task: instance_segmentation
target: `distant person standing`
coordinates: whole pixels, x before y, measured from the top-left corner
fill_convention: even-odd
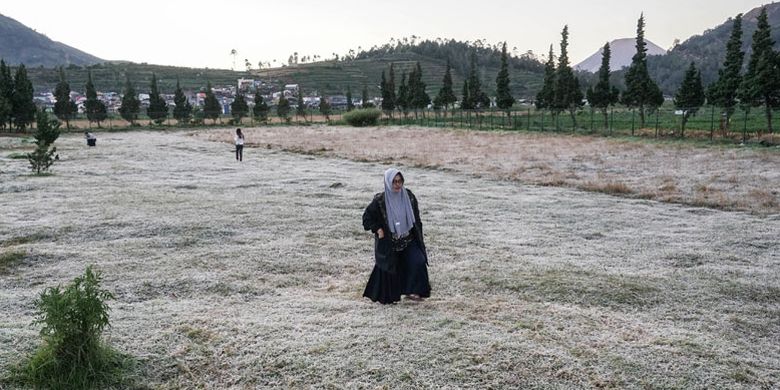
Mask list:
[[[234,136],[235,142],[235,146],[236,160],[241,161],[242,161],[243,158],[244,136],[240,128],[237,128],[235,138]]]

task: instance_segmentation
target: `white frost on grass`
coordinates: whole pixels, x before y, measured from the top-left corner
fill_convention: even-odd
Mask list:
[[[116,347],[139,358],[145,383],[163,388],[364,387],[416,388],[615,387],[754,388],[780,385],[780,290],[777,218],[614,197],[568,189],[530,186],[436,170],[402,167],[409,187],[419,196],[430,256],[433,297],[425,302],[380,306],[360,297],[372,266],[372,240],[361,228],[361,211],[380,188],[384,164],[355,162],[248,147],[242,163],[235,162],[230,145],[182,132],[131,132],[102,134],[96,148],[87,148],[76,134],[58,139],[59,160],[49,177],[30,176],[25,161],[16,160],[3,167],[0,209],[0,250],[26,250],[27,258],[0,278],[0,369],[4,369],[38,344],[33,301],[45,287],[66,283],[93,263],[104,275],[104,286],[116,294],[108,337]]]

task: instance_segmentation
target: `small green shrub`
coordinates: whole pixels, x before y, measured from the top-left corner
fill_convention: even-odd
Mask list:
[[[63,289],[59,286],[46,289],[35,302],[38,312],[35,323],[44,325],[40,332],[44,343],[34,354],[19,367],[13,380],[21,384],[37,388],[58,389],[80,389],[110,386],[121,382],[122,372],[126,367],[128,359],[101,341],[100,335],[105,328],[109,327],[109,307],[105,301],[114,298],[110,292],[100,287],[100,274],[92,271],[91,267],[87,267],[85,274],[74,279],[72,283]]]
[[[28,155],[27,154],[17,153],[12,153],[8,155],[9,160],[10,159],[27,159],[28,157]]]
[[[381,115],[381,111],[372,107],[367,109],[360,109],[351,111],[344,114],[343,117],[344,121],[348,123],[349,125],[357,127],[372,126],[376,126],[378,122]]]
[[[4,274],[11,268],[22,261],[26,257],[26,253],[23,251],[11,251],[9,252],[0,253],[0,275]]]

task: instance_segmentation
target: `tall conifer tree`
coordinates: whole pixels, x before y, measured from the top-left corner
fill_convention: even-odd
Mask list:
[[[742,82],[740,93],[740,101],[747,106],[763,106],[767,122],[767,128],[770,134],[773,132],[772,121],[772,110],[780,106],[780,72],[778,66],[777,54],[773,49],[774,42],[771,37],[771,28],[768,23],[766,7],[762,9],[757,19],[757,29],[753,36],[751,57],[749,61],[747,71]]]
[[[78,110],[76,104],[71,100],[70,95],[71,91],[70,86],[66,79],[63,67],[59,67],[59,81],[56,85],[54,95],[56,99],[56,102],[53,110],[56,117],[61,121],[65,121],[67,130],[71,130],[69,124],[70,120],[74,118]]]
[[[510,116],[510,110],[515,102],[515,98],[511,95],[509,74],[508,67],[508,59],[506,42],[504,42],[502,48],[500,68],[496,80],[496,104],[499,109],[506,111],[507,115]]]
[[[234,100],[230,105],[231,109],[231,114],[236,124],[241,124],[242,118],[248,116],[249,108],[245,98],[242,92],[238,91]]]
[[[257,89],[254,96],[254,102],[255,104],[253,108],[253,114],[256,120],[263,122],[267,122],[268,116],[269,108],[262,95],[260,90]]]
[[[741,49],[742,43],[742,14],[738,14],[733,20],[732,31],[726,47],[726,57],[722,67],[718,72],[718,79],[708,88],[708,99],[711,104],[721,107],[723,116],[726,118],[722,124],[722,131],[727,134],[729,130],[730,120],[735,111],[739,87],[742,81],[741,71],[744,58],[744,53]]]
[[[457,101],[457,97],[455,95],[453,89],[453,82],[451,72],[451,66],[448,58],[444,77],[443,75],[442,86],[437,97],[440,104],[443,105],[446,115],[446,110]]]
[[[85,88],[86,97],[85,106],[85,110],[87,118],[90,123],[97,122],[99,128],[101,122],[107,119],[107,108],[105,104],[98,99],[97,92],[92,79],[91,71],[88,71],[88,79]]]
[[[279,99],[277,106],[277,116],[286,122],[290,122],[290,113],[291,109],[289,101],[284,95],[284,92],[282,92]]]
[[[124,94],[121,101],[121,105],[119,111],[122,118],[127,121],[133,126],[135,125],[135,120],[137,120],[140,109],[140,102],[136,92],[130,81],[128,76],[126,79]]]
[[[302,88],[299,87],[297,90],[297,97],[296,116],[303,116],[304,120],[306,120],[306,113],[304,101],[303,99]]]
[[[645,25],[643,13],[637,23],[636,52],[632,58],[632,62],[625,74],[625,78],[626,90],[623,94],[623,103],[627,106],[639,109],[641,127],[645,126],[645,119],[646,109],[651,108],[656,108],[663,103],[663,96],[657,84],[650,78],[647,66],[646,43],[644,39],[644,27]]]
[[[21,64],[17,69],[13,82],[14,88],[12,99],[12,112],[14,124],[18,130],[23,130],[36,119],[36,107],[33,98],[33,85],[28,77],[25,65]]]
[[[422,79],[422,69],[420,64],[418,61],[409,79],[409,93],[410,105],[415,111],[415,117],[417,117],[418,110],[422,110],[423,117],[425,117],[425,110],[431,102],[430,96],[426,92],[427,85]]]
[[[346,94],[347,104],[347,110],[348,112],[354,110],[355,107],[352,98],[351,86],[348,86]]]
[[[209,81],[206,88],[205,95],[203,111],[204,113],[204,117],[208,119],[212,119],[213,123],[216,123],[217,119],[219,118],[222,111],[222,108],[220,103],[213,91],[211,83]]]
[[[570,66],[568,56],[568,26],[565,26],[561,33],[562,37],[561,42],[561,51],[556,72],[553,109],[557,113],[564,110],[569,111],[574,129],[577,127],[576,116],[576,112],[583,104],[583,95],[580,89],[578,80],[574,75],[572,68]]]
[[[173,116],[179,124],[185,124],[189,122],[192,116],[193,109],[187,97],[181,88],[178,78],[176,88],[174,95],[174,103]]]
[[[553,47],[551,43],[549,51],[548,58],[545,64],[544,71],[543,85],[541,90],[537,94],[535,104],[536,108],[542,110],[552,110],[552,106],[554,102],[555,90],[555,82],[556,74]]]
[[[156,124],[161,124],[168,118],[168,107],[166,102],[162,97],[159,91],[156,75],[153,72],[150,87],[150,95],[149,106],[147,109],[147,116]]]
[[[10,129],[12,127],[13,113],[13,90],[14,92],[13,78],[10,71],[10,67],[5,64],[4,60],[0,59],[0,101],[3,104],[0,104],[0,128],[5,129],[6,127]]]
[[[608,108],[618,102],[619,98],[619,92],[616,87],[610,85],[610,69],[611,49],[609,43],[606,43],[602,50],[602,61],[598,73],[598,81],[594,88],[589,88],[586,95],[590,106],[601,111],[604,119],[604,127],[608,129]]]
[[[409,108],[410,107],[409,90],[407,83],[407,75],[405,71],[402,74],[401,80],[396,97],[397,106],[398,110],[402,113],[405,118],[408,114]]]
[[[478,75],[478,70],[476,50],[472,50],[470,57],[470,72],[468,78],[469,98],[471,103],[475,109],[484,108],[490,108],[490,100],[486,93],[483,92],[481,88],[481,82]]]
[[[691,116],[696,114],[700,107],[704,104],[705,98],[704,90],[702,84],[700,72],[696,68],[694,62],[691,62],[689,67],[686,72],[680,88],[675,95],[674,102],[676,108],[683,111],[680,136],[683,137],[687,121]]]

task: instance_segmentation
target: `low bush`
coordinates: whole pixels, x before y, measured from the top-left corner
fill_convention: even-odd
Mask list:
[[[38,312],[35,323],[44,325],[40,332],[44,342],[39,349],[16,369],[12,381],[22,385],[36,388],[59,389],[75,389],[98,388],[119,384],[122,380],[122,373],[127,367],[129,359],[102,342],[100,336],[103,330],[109,326],[109,307],[105,301],[114,298],[110,292],[100,287],[100,275],[88,267],[83,275],[74,279],[72,283],[63,289],[59,286],[47,288],[35,302]]]
[[[343,117],[344,121],[348,123],[349,125],[357,127],[372,126],[378,125],[378,122],[381,115],[381,111],[372,107],[367,109],[360,109],[351,111],[344,114]]]

